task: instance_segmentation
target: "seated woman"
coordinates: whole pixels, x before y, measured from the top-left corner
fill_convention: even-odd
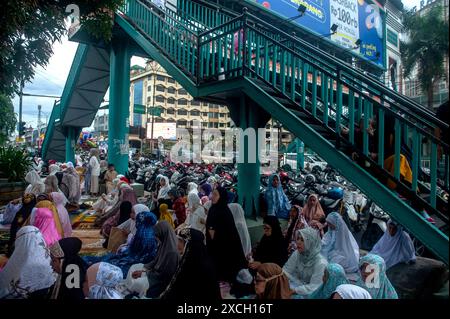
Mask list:
[[[154,233],[154,229],[153,227],[157,222],[156,216],[152,213],[147,211],[148,212],[143,212],[136,216],[136,233],[130,244],[122,247],[115,253],[110,253],[101,257],[92,256],[84,257],[84,260],[90,265],[96,262],[107,262],[113,265],[120,267],[123,273],[127,274],[129,269],[132,265],[141,263],[146,264],[151,262],[156,255],[157,249],[157,244]]]
[[[386,264],[386,269],[388,269],[399,263],[414,263],[416,259],[415,249],[409,234],[404,231],[402,227],[392,220],[389,220],[387,224],[388,229],[375,245],[370,253],[377,255],[383,258]]]
[[[33,209],[36,204],[36,198],[34,194],[30,193],[26,193],[22,198],[22,205],[20,209],[16,214],[11,224],[10,231],[10,235],[9,239],[7,257],[11,256],[13,252],[14,248],[14,243],[16,239],[17,232],[23,227],[29,218]]]
[[[274,263],[280,266],[284,265],[287,259],[287,249],[284,238],[282,235],[280,224],[277,217],[273,216],[266,216],[263,221],[264,225],[263,226],[264,234],[257,247],[253,256],[254,261],[249,263],[249,268],[255,270],[263,263]]]
[[[23,226],[17,233],[17,237],[15,243],[15,250],[6,265],[0,273],[0,298],[9,299],[32,299],[37,298],[44,299],[48,299],[52,288],[55,282],[55,279],[51,265],[51,260],[46,247],[46,243],[39,229],[33,226]]]
[[[145,265],[143,270],[134,271],[131,275],[133,279],[140,278],[143,273],[146,273],[149,285],[146,294],[147,298],[157,298],[166,288],[168,286],[178,267],[180,256],[177,247],[177,238],[173,229],[166,221],[161,221],[155,225],[155,235],[158,242],[158,251],[155,259],[151,262]]]
[[[333,294],[331,299],[372,299],[372,298],[368,291],[358,286],[350,284],[343,284],[339,286],[338,286]]]
[[[100,214],[105,212],[108,211],[113,208],[119,199],[119,194],[120,184],[126,184],[122,182],[121,183],[119,178],[118,177],[113,180],[114,189],[108,194],[102,194],[98,199],[92,206],[92,207],[96,212]]]
[[[57,230],[56,225],[53,214],[51,210],[47,208],[37,208],[35,214],[36,214],[32,225],[39,229],[43,236],[47,247],[49,247],[62,238]]]
[[[197,195],[198,195],[198,186],[197,184],[193,182],[189,182],[187,188],[186,192],[188,196],[191,193],[193,193]]]
[[[290,211],[290,216],[287,227],[284,234],[285,239],[289,257],[296,249],[296,235],[299,230],[304,228],[308,226],[308,224],[305,219],[303,215],[301,207],[297,205],[293,205]]]
[[[342,266],[338,264],[334,263],[329,263],[326,268],[323,277],[323,283],[318,289],[308,296],[308,299],[330,299],[338,286],[348,283],[345,272]]]
[[[87,266],[80,256],[78,255],[82,247],[82,243],[80,239],[75,237],[71,237],[67,238],[64,238],[53,244],[50,248],[50,252],[52,263],[52,267],[58,275],[58,278],[52,292],[52,299],[65,300],[80,300],[85,298],[82,288],[82,286],[85,281]],[[76,266],[79,275],[72,278],[68,278],[69,275],[74,273],[73,266]],[[66,279],[70,279],[74,286],[69,289],[66,284]]]
[[[279,299],[290,299],[293,292],[289,286],[289,281],[287,277],[284,273],[282,269],[279,265],[272,263],[263,263],[258,266],[257,271],[255,278],[255,290],[257,298],[262,300]]]
[[[322,208],[317,195],[312,193],[308,198],[306,205],[302,208],[302,213],[305,219],[309,226],[320,230],[322,236],[323,234],[323,230],[325,219],[325,214]]]
[[[64,199],[67,203],[67,199],[63,192],[60,189],[58,185],[58,178],[54,175],[51,175],[47,176],[44,182],[45,186],[45,193],[49,194],[53,192],[57,192],[61,194],[64,198]]]
[[[216,301],[221,299],[219,285],[217,280],[215,267],[207,252],[204,242],[205,237],[200,231],[190,228],[186,228],[180,231],[177,244],[179,252],[182,258],[177,269],[168,286],[160,296],[161,299],[168,300],[205,301]]]
[[[124,185],[126,184],[120,184],[124,186],[119,186],[119,198],[115,205],[110,209],[99,214],[94,224],[95,226],[100,227],[110,218],[113,217],[119,212],[121,203],[125,201],[129,201],[133,205],[137,204],[137,199],[136,195],[134,191],[131,187]]]
[[[104,262],[100,262],[91,266],[87,269],[86,276],[86,280],[83,286],[84,296],[89,299],[123,299],[123,297],[118,290],[118,285],[122,282],[123,278],[123,274],[120,268],[111,264]]]
[[[391,283],[387,277],[386,272],[386,266],[383,258],[379,256],[372,254],[368,254],[360,259],[359,265],[360,269],[361,277],[357,283],[357,285],[367,290],[370,294],[373,299],[398,299],[398,296],[394,288]]]
[[[133,238],[136,233],[136,218],[140,213],[145,212],[149,212],[150,210],[146,205],[142,204],[137,204],[132,207],[132,210],[129,219],[128,219],[124,222],[118,225],[117,227],[122,230],[127,234],[128,238],[127,240],[127,244],[130,244]]]
[[[301,297],[305,297],[315,291],[323,282],[322,278],[327,264],[327,262],[320,253],[321,247],[321,239],[317,230],[313,228],[309,227],[298,231],[297,240],[297,249],[290,257],[283,268],[289,280],[291,288]]]
[[[60,238],[64,238],[64,232],[59,216],[58,212],[52,198],[50,194],[41,194],[37,196],[37,202],[35,206],[35,209],[33,209],[28,221],[26,223],[27,225],[34,224],[36,213],[36,209],[41,208],[47,208],[51,211],[53,215],[53,219],[56,226],[57,231],[60,237]]]
[[[112,228],[122,224],[131,218],[132,210],[133,207],[130,201],[123,201],[120,206],[119,211],[113,216],[106,221],[103,225],[101,229],[101,234],[105,239],[105,243],[104,241],[103,246],[105,249],[108,245],[109,238],[111,231]]]
[[[206,228],[206,219],[207,217],[205,208],[201,204],[200,198],[197,194],[193,193],[188,193],[188,207],[190,212],[187,217],[186,222],[186,226],[200,231],[205,234]]]
[[[264,197],[267,203],[267,215],[271,216],[275,216],[279,218],[288,219],[289,217],[289,212],[291,208],[289,201],[282,188],[279,176],[276,174],[272,174],[269,179],[269,183],[264,195]]]
[[[169,198],[172,202],[172,210],[174,211],[176,218],[175,222],[175,226],[177,227],[184,223],[186,219],[186,210],[184,198],[184,194],[180,194],[177,190],[178,189],[172,188],[168,193]]]
[[[199,186],[199,198],[201,198],[205,196],[209,198],[210,195],[212,191],[212,187],[207,181]]]
[[[159,208],[159,221],[164,221],[168,222],[170,226],[174,229],[175,228],[175,224],[174,224],[172,215],[169,211],[168,206],[167,204],[161,204]]]
[[[50,194],[56,207],[61,224],[64,233],[64,237],[71,237],[72,233],[72,227],[70,217],[67,210],[65,206],[67,202],[64,196],[60,193],[56,192],[53,192]]]
[[[346,273],[354,273],[358,272],[359,252],[359,248],[357,243],[340,214],[336,212],[333,212],[328,215],[326,219],[328,227],[328,230],[322,240],[322,248],[321,252],[328,262],[340,264],[344,269]]]
[[[29,183],[29,184],[25,190],[25,194],[29,194],[30,193],[36,196],[40,194],[45,192],[45,185],[42,181],[39,175],[35,170],[30,170],[25,177],[25,181]]]

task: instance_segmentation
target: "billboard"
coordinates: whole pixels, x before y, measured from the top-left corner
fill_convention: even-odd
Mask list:
[[[153,139],[157,139],[161,137],[165,140],[177,140],[176,127],[176,123],[154,123],[153,126]],[[150,139],[152,138],[151,129],[152,131],[152,124],[151,122],[147,124],[147,138]]]
[[[312,31],[318,35],[323,36],[335,43],[350,50],[355,46],[355,42],[359,39],[361,44],[354,52],[384,68],[384,57],[385,44],[384,40],[385,20],[385,13],[378,4],[370,2],[369,0],[257,0],[258,3],[263,5],[267,9],[272,10],[288,19],[299,15],[298,9],[302,4],[306,9],[305,14],[301,17],[292,20],[293,22]],[[335,34],[331,34],[330,28],[335,23],[338,27]]]

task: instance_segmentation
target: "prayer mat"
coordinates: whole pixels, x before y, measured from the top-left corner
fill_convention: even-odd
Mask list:
[[[100,233],[99,229],[77,229],[72,232],[72,237],[78,237],[82,242],[82,248],[80,252],[81,255],[85,255],[100,256],[106,254],[107,250],[103,248],[102,243],[103,245],[104,239]]]

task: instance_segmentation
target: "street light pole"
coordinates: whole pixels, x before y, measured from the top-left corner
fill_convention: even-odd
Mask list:
[[[23,132],[22,133],[21,127],[22,129],[22,103],[23,93],[24,81],[22,80],[20,84],[19,102],[19,122],[18,131],[19,141],[21,137]]]

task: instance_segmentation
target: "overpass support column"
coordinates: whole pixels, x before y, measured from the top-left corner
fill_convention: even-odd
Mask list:
[[[236,126],[244,131],[239,148],[239,155],[241,158],[237,157],[238,177],[238,194],[239,202],[242,206],[245,212],[245,217],[257,217],[260,213],[259,197],[260,191],[260,166],[259,153],[265,145],[265,129],[264,129],[263,140],[258,135],[258,128],[264,128],[270,117],[270,115],[261,108],[253,101],[245,96],[241,96],[230,108],[231,117]],[[254,130],[254,134],[250,133]]]
[[[124,39],[113,39],[110,54],[110,83],[108,135],[108,162],[114,164],[116,171],[120,174],[125,174],[128,168],[129,154],[129,125],[130,91],[130,60],[131,56],[128,44]]]
[[[76,137],[75,134],[76,128],[74,127],[68,127],[67,129],[65,141],[65,146],[66,150],[65,155],[65,161],[68,162],[72,162],[76,167],[75,156]]]

